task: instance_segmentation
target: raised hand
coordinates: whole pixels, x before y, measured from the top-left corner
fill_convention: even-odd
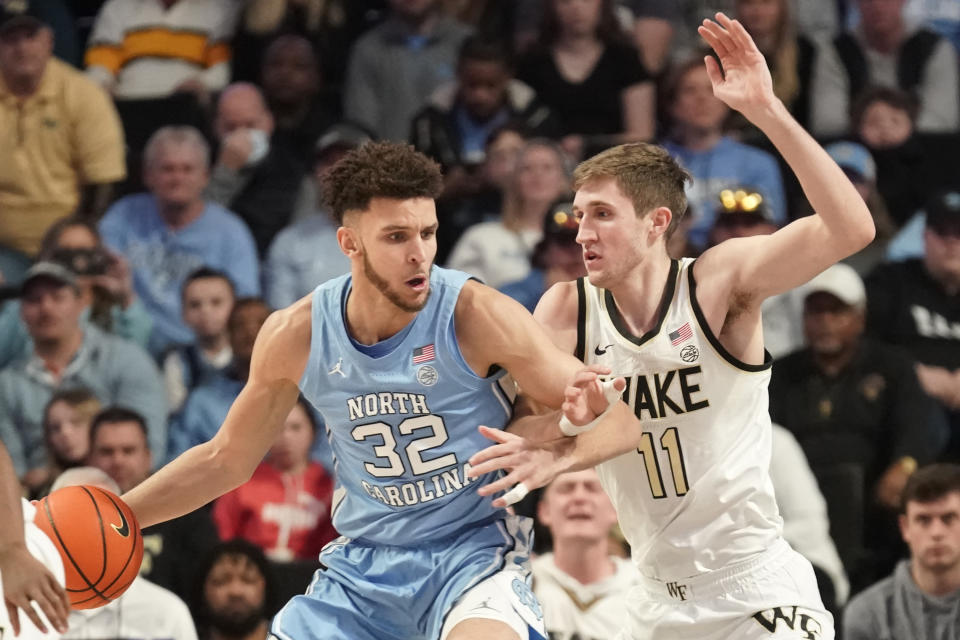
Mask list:
[[[741,24],[722,13],[716,13],[716,22],[706,19],[697,30],[719,57],[720,66],[712,56],[705,57],[706,68],[716,97],[754,122],[767,109],[776,102],[771,76],[764,58],[750,36]]]

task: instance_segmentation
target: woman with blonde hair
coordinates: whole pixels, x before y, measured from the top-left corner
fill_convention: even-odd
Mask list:
[[[46,466],[33,469],[24,474],[23,482],[33,498],[39,498],[47,494],[56,478],[65,470],[84,465],[90,449],[90,440],[89,436],[91,421],[101,408],[101,403],[93,393],[85,388],[69,388],[55,392],[45,407],[43,418],[44,440],[49,458]]]

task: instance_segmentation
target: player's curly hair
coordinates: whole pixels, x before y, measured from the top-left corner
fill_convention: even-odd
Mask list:
[[[377,198],[405,199],[438,197],[442,189],[442,177],[439,165],[409,145],[389,142],[368,142],[344,155],[321,179],[321,189],[325,203],[331,211],[338,223],[342,224],[344,215],[347,211],[361,211],[368,208],[372,199]]]
[[[617,146],[602,152],[583,162],[576,169],[573,177],[574,189],[578,190],[586,183],[596,179],[613,178],[623,193],[632,200],[637,216],[643,216],[653,209],[663,206],[670,209],[673,216],[665,237],[669,239],[687,210],[687,200],[685,194],[685,184],[692,179],[690,173],[680,166],[665,149],[657,145],[645,143],[631,143]]]

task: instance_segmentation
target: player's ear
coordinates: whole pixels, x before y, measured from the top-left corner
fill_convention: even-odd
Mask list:
[[[356,229],[350,227],[342,226],[337,231],[337,238],[341,251],[349,258],[361,255],[361,245],[358,238]]]
[[[664,235],[669,227],[673,217],[671,210],[667,207],[660,206],[653,210],[648,214],[650,218],[653,233],[657,236]]]

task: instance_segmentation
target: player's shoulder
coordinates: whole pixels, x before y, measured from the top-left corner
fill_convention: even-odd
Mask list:
[[[272,312],[264,323],[258,334],[254,352],[251,374],[255,371],[269,378],[289,378],[298,381],[305,367],[310,350],[312,326],[312,296],[316,294],[311,293],[285,308]]]
[[[582,280],[573,280],[554,284],[543,294],[534,311],[534,317],[542,324],[562,328],[576,326],[580,308],[580,290],[582,286]]]

